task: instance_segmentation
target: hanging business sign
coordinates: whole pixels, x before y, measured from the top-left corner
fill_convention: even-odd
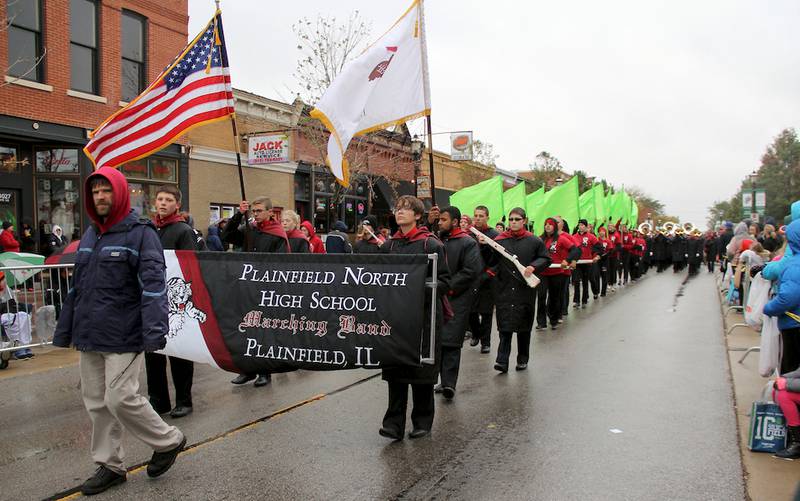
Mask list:
[[[289,161],[289,153],[290,143],[289,136],[285,134],[271,135],[251,136],[248,141],[248,165],[257,165],[279,163]]]
[[[458,161],[469,161],[473,160],[473,139],[471,131],[461,132],[451,133],[450,141],[451,143],[451,160]]]

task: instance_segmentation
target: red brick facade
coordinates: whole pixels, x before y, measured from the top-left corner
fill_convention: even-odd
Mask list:
[[[128,10],[146,17],[146,84],[152,81],[187,43],[188,0],[171,0],[167,3],[147,0],[99,0],[98,46],[99,68],[99,96],[108,99],[105,104],[67,95],[70,84],[70,16],[68,0],[43,0],[42,35],[47,54],[44,60],[44,84],[52,86],[52,91],[41,90],[0,82],[0,114],[92,129],[114,112],[120,109],[121,83],[121,10]],[[8,68],[7,37],[5,31],[0,31],[0,68]],[[0,3],[0,19],[6,20],[6,1]]]

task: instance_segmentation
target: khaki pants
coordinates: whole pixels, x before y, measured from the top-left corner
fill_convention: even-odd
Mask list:
[[[143,353],[120,353],[80,352],[81,387],[84,403],[93,425],[91,451],[93,461],[118,473],[124,473],[122,441],[123,428],[157,452],[167,451],[179,445],[184,435],[174,426],[167,425],[153,409],[147,399],[138,393],[139,385],[139,376],[144,358]]]

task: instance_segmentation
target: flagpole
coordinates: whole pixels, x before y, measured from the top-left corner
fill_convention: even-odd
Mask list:
[[[236,156],[240,188],[241,196],[241,200],[247,200],[246,196],[241,159],[239,137],[235,117],[235,112],[230,115],[230,116]],[[216,13],[221,13],[220,4],[220,0],[215,0]],[[217,15],[215,14],[215,20]]]
[[[432,141],[432,132],[431,117],[429,113],[426,117],[427,128],[427,132],[429,163],[430,179],[431,201],[433,206],[436,206],[435,189],[434,159]]]
[[[239,181],[242,200],[247,200],[245,192],[245,188],[243,176],[243,172],[241,160],[239,139],[235,117],[235,113],[230,115],[233,135],[235,146],[236,157],[238,170]]]

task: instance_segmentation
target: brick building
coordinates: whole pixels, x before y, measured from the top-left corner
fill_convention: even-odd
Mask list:
[[[82,183],[93,167],[82,151],[88,132],[142,91],[187,43],[188,0],[157,2],[149,0],[0,0],[0,18],[5,29],[0,28],[0,68],[4,68],[4,78],[0,85],[0,219],[15,221],[18,232],[23,221],[33,223],[34,234],[48,232],[51,224],[61,225],[67,236],[82,232],[88,222],[82,219]],[[188,192],[188,159],[181,144],[175,144],[152,156],[121,167],[131,182],[132,205],[140,212],[150,212],[154,187],[164,183],[175,183]]]

